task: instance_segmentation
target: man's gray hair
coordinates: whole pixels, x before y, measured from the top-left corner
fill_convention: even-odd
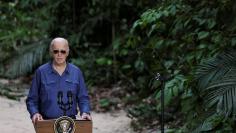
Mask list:
[[[53,46],[56,40],[57,41],[63,41],[68,47],[67,53],[68,51],[69,53],[69,45],[68,41],[64,38],[60,37],[57,37],[53,39],[50,44],[50,52],[54,51],[53,50]]]

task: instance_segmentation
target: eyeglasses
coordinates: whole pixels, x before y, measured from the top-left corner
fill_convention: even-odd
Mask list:
[[[55,54],[58,54],[60,52],[62,54],[66,54],[66,50],[53,50],[54,55]]]

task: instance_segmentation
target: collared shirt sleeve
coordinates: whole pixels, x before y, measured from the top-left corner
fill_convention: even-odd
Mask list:
[[[80,115],[82,115],[82,113],[90,113],[90,105],[89,98],[85,83],[83,76],[81,71],[79,71],[79,88],[78,99],[78,103],[80,111]]]
[[[36,69],[36,72],[32,81],[32,83],[27,97],[26,102],[27,110],[29,111],[31,119],[34,114],[39,112],[39,96],[40,82],[40,78],[41,76],[39,68],[37,71]]]

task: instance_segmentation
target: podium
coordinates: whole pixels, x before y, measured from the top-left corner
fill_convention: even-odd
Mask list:
[[[52,119],[54,120],[44,120],[36,122],[36,124],[34,126],[36,133],[54,133],[54,124],[56,120]],[[75,124],[75,133],[92,133],[92,121],[88,120],[74,120]]]

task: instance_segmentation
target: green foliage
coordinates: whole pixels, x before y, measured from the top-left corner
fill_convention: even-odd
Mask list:
[[[230,0],[226,1],[201,1],[199,2],[183,0],[182,1],[170,0],[171,1],[166,1],[154,8],[146,10],[133,25],[127,43],[131,51],[133,50],[137,50],[136,57],[133,62],[133,67],[136,61],[143,62],[143,66],[142,69],[135,69],[137,72],[136,77],[149,80],[152,73],[159,72],[165,75],[170,75],[174,78],[167,82],[165,88],[166,105],[176,100],[175,97],[181,97],[183,113],[190,114],[185,117],[188,121],[189,125],[193,129],[202,122],[204,122],[204,118],[193,121],[190,119],[197,119],[193,116],[200,116],[201,113],[206,114],[204,110],[200,109],[204,107],[200,103],[201,96],[208,104],[210,106],[217,101],[221,101],[221,105],[227,107],[223,112],[227,112],[235,107],[230,102],[234,100],[234,87],[230,87],[227,89],[219,89],[216,92],[214,87],[229,83],[233,83],[233,78],[225,77],[228,81],[224,83],[217,81],[212,83],[212,87],[209,87],[202,95],[202,91],[196,90],[195,81],[190,74],[193,74],[196,65],[200,64],[206,58],[215,56],[229,47],[231,48],[235,46],[234,41],[234,32],[232,29],[229,33],[230,25],[235,22],[224,17],[235,13],[234,7],[236,2]],[[152,98],[159,101],[160,95],[160,89],[157,89],[154,97]],[[231,93],[225,93],[225,99],[217,92],[227,90]],[[203,83],[200,87],[207,83],[211,79],[201,78]],[[213,125],[210,129],[205,123],[204,125],[204,130],[206,126],[210,131],[216,131]],[[153,91],[147,90],[148,95],[152,95]],[[216,72],[212,72],[210,76],[215,76]],[[178,75],[182,75],[182,80],[178,79]],[[209,64],[209,68],[213,68],[213,64]],[[136,84],[138,88],[144,88],[138,84]],[[141,84],[145,86],[146,81]],[[225,102],[228,102],[228,108],[225,103]],[[221,21],[224,19],[229,21]],[[223,69],[220,73],[224,73]],[[223,106],[219,107],[223,110]],[[208,95],[208,98],[203,97]],[[157,106],[160,107],[159,103]],[[158,86],[153,87],[158,88]]]
[[[174,98],[180,95],[184,92],[184,84],[186,81],[185,77],[182,75],[176,75],[174,78],[166,83],[164,89],[164,99],[165,97],[164,102],[165,102],[164,105],[166,106],[170,105],[173,100],[174,100]],[[156,91],[159,92],[155,95],[155,99],[161,99],[161,93],[160,91]],[[157,107],[158,109],[159,111],[161,107],[161,106],[159,103]]]
[[[224,119],[224,117],[220,115],[215,114],[213,115],[212,115],[206,118],[204,122],[203,122],[201,126],[200,126],[196,129],[195,129],[194,133],[207,132],[213,131],[216,132],[233,132],[233,130],[228,124],[226,127],[226,124],[224,125],[225,127],[217,128],[221,126],[219,125],[223,125],[223,123],[227,123],[228,122],[224,121],[223,117]]]
[[[166,75],[172,77],[165,85],[165,101],[166,109],[171,108],[175,111],[168,111],[175,120],[176,110],[182,113],[186,122],[181,130],[188,132],[194,130],[197,132],[224,132],[231,131],[235,126],[229,116],[234,116],[235,107],[234,66],[234,55],[228,54],[213,59],[204,63],[204,58],[215,57],[219,53],[228,49],[235,48],[236,41],[235,32],[235,24],[236,6],[234,0],[214,0],[210,1],[206,0],[199,1],[189,0],[168,0],[164,1],[128,0],[123,1],[119,0],[115,2],[106,0],[90,0],[86,1],[66,0],[50,0],[46,1],[32,0],[6,2],[0,1],[0,60],[2,63],[0,67],[0,75],[5,77],[12,78],[32,72],[35,67],[42,63],[47,56],[47,47],[49,43],[49,39],[59,36],[65,37],[69,40],[71,49],[69,61],[77,65],[83,70],[88,85],[96,85],[111,86],[111,84],[118,84],[123,86],[127,86],[127,93],[131,93],[131,102],[138,105],[130,109],[129,113],[138,119],[145,120],[148,118],[157,118],[160,110],[160,81],[153,82],[154,73],[158,72],[165,76]],[[108,99],[99,99],[99,105],[107,108],[112,104],[112,100]],[[195,67],[202,62],[195,74]],[[216,114],[216,111],[221,114]]]
[[[236,55],[235,52],[226,52],[218,56],[209,60],[205,61],[197,67],[195,74],[195,78],[198,84],[199,88],[197,88],[198,93],[202,99],[204,104],[199,107],[206,108],[201,112],[206,113],[211,112],[211,115],[207,119],[203,117],[199,120],[203,122],[196,130],[196,132],[205,131],[220,131],[218,130],[230,131],[232,132],[235,125],[228,122],[231,121],[235,121],[235,111],[236,113],[235,106],[235,80],[234,82],[235,74],[235,59]],[[201,117],[203,115],[199,113],[200,114],[196,114]],[[222,123],[226,124],[222,126]],[[217,127],[221,126],[221,128]]]
[[[105,108],[109,107],[110,103],[109,99],[104,99],[106,98],[102,99],[99,101],[101,107]]]
[[[112,60],[110,59],[104,58],[106,57],[100,57],[102,58],[98,58],[96,61],[97,64],[100,65],[111,65],[112,64]]]
[[[47,42],[38,42],[37,44],[33,44],[25,46],[18,51],[19,52],[14,55],[13,54],[10,60],[9,58],[5,65],[10,66],[5,70],[7,71],[2,72],[2,76],[3,75],[9,78],[13,78],[18,77],[21,75],[25,75],[32,71],[35,66],[38,65],[43,62],[44,55],[45,55],[48,47]],[[19,54],[22,53],[24,54]]]
[[[49,18],[45,12],[45,8],[39,7],[42,3],[36,0],[31,1],[26,1],[4,2],[0,1],[0,10],[1,8],[0,15],[0,32],[1,30],[0,37],[0,61],[2,62],[1,67],[1,76],[12,78],[31,72],[35,66],[41,64],[43,61],[43,57],[45,54],[46,49],[45,44],[49,42],[45,42],[48,34],[47,33],[48,22],[44,21]],[[34,10],[34,12],[31,11]]]
[[[156,115],[157,109],[156,110],[155,106],[150,105],[146,103],[141,103],[143,104],[139,104],[139,105],[132,108],[129,108],[128,112],[130,116],[137,118],[140,118],[137,120],[136,118],[136,121],[132,123],[132,124],[135,129],[135,130],[139,130],[144,126],[153,126],[151,122],[150,121],[150,120],[155,121],[153,120],[157,120],[158,117],[156,116],[157,114]],[[138,122],[138,121],[142,121],[143,122]],[[140,117],[141,116],[143,117]]]
[[[230,114],[235,115],[236,111],[234,106],[235,96],[235,74],[234,76],[236,64],[235,66],[235,60],[236,54],[231,52],[228,53],[225,53],[219,56],[218,57],[207,62],[205,62],[201,65],[199,67],[196,72],[196,74],[199,86],[199,91],[202,97],[204,97],[206,104],[209,108],[214,105],[217,104],[218,108],[216,109],[227,116],[232,115]]]

